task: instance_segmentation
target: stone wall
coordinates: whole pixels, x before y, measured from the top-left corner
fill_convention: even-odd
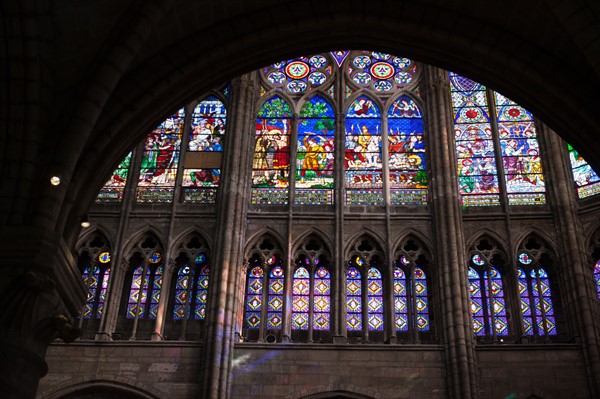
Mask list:
[[[236,345],[232,360],[233,366],[230,395],[231,399],[264,398],[299,398],[325,392],[345,392],[372,398],[447,398],[443,348],[436,345],[393,345],[263,344],[245,343]],[[198,398],[202,345],[195,343],[169,342],[79,342],[71,345],[55,344],[49,348],[47,359],[51,371],[41,380],[38,398],[54,399],[84,388],[113,386],[116,392],[137,392],[139,397],[156,398]],[[545,399],[560,398],[587,398],[586,380],[581,348],[577,345],[502,345],[478,346],[480,398],[529,398],[532,394]]]

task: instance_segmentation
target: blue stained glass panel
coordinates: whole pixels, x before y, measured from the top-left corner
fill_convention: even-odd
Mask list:
[[[246,309],[245,324],[248,329],[260,329],[262,304],[263,278],[263,271],[261,267],[257,266],[248,271],[246,295]]]
[[[579,198],[586,198],[595,195],[600,194],[600,178],[598,175],[576,150],[569,144],[568,148],[572,171],[574,180],[576,185]]]
[[[354,267],[349,267],[346,273],[346,309],[347,319],[346,317],[347,329],[350,331],[362,331],[362,284],[360,272]]]

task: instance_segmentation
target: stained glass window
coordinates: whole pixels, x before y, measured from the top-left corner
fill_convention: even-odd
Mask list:
[[[194,319],[199,320],[204,320],[206,317],[207,304],[208,296],[208,289],[210,269],[208,265],[200,267],[197,278],[195,303],[194,310]]]
[[[246,309],[245,324],[248,329],[259,329],[261,321],[263,282],[263,269],[259,266],[254,266],[248,273],[246,295]]]
[[[273,267],[269,275],[268,296],[267,319],[267,328],[272,329],[282,329],[283,314],[284,292],[284,272],[281,266],[278,265]]]
[[[122,201],[125,187],[127,180],[132,155],[131,151],[121,162],[112,174],[109,180],[108,180],[100,191],[95,202],[118,202]]]
[[[407,299],[406,276],[403,270],[399,267],[394,267],[394,293],[395,325],[396,331],[409,331],[409,320]]]
[[[598,260],[595,265],[594,268],[594,277],[597,293],[599,300],[600,298],[600,260]]]
[[[346,114],[345,153],[344,164],[345,168],[346,200],[347,204],[363,205],[361,204],[378,205],[383,204],[383,195],[381,121],[381,112],[375,103],[366,96],[359,96],[348,108]]]
[[[313,330],[330,330],[330,321],[331,301],[330,297],[331,293],[331,277],[329,271],[324,267],[320,267],[315,271],[314,278],[314,290],[313,325]]]
[[[596,172],[591,167],[571,145],[568,145],[568,149],[574,181],[575,181],[579,198],[584,198],[595,195],[600,194],[600,178]]]
[[[499,189],[494,151],[493,138],[485,86],[450,71],[449,75],[451,84],[452,101],[454,117],[455,141],[458,166],[459,190],[464,206],[480,206],[499,205]]]
[[[416,80],[417,70],[416,64],[411,60],[407,58],[393,56],[385,53],[377,52],[359,51],[361,52],[355,52],[356,56],[348,64],[348,68],[347,72],[352,82],[360,87],[368,88],[376,92],[383,93],[391,93],[404,87]]]
[[[332,72],[332,66],[327,55],[316,55],[305,57],[300,57],[290,60],[278,62],[262,69],[261,71],[265,79],[271,86],[285,90],[293,94],[297,94],[305,92],[310,89],[320,87],[330,80]]]
[[[190,276],[190,267],[186,265],[186,266],[180,268],[177,274],[177,279],[175,287],[175,302],[173,312],[173,318],[176,320],[182,320],[186,317],[186,313],[189,318],[189,308],[190,304],[187,303],[190,293],[190,280],[193,281],[193,275]],[[186,312],[186,308],[188,306],[188,311]]]
[[[183,195],[185,202],[206,203],[214,203],[218,186],[220,180],[224,138],[226,125],[226,107],[216,96],[210,96],[196,106],[192,114],[188,146],[185,161],[185,166],[182,184],[184,188]]]
[[[173,198],[173,194],[181,148],[181,141],[185,116],[184,109],[182,109],[165,120],[146,137],[144,144],[144,148],[136,195],[138,202],[171,202]]]
[[[469,266],[468,273],[468,277],[470,290],[471,310],[473,321],[473,329],[476,336],[493,336],[493,327],[497,336],[503,336],[508,335],[508,323],[501,275],[497,269],[488,265],[480,254],[474,254],[472,261],[476,268]]]
[[[350,331],[362,331],[362,287],[361,274],[357,268],[353,267],[349,267],[346,272],[346,317],[347,329]]]
[[[371,331],[382,331],[384,326],[383,301],[383,285],[381,273],[376,267],[370,267],[368,271],[367,280],[367,288],[368,308],[367,312],[368,316],[368,329]]]
[[[389,177],[391,201],[393,204],[408,205],[423,205],[427,203],[427,172],[425,152],[425,145],[423,139],[423,124],[421,111],[417,104],[409,97],[403,96],[393,102],[388,111],[388,135]]]
[[[502,160],[505,176],[507,193],[510,205],[532,205],[545,203],[545,186],[540,157],[533,116],[523,108],[501,94],[494,92],[495,96],[499,135],[502,154]]]
[[[85,320],[93,317],[93,312],[98,286],[100,272],[100,268],[96,266],[92,268],[86,266],[83,271],[82,278],[84,282],[88,289],[88,293],[86,303],[84,306],[82,316]]]
[[[163,266],[153,267],[148,267],[144,276],[142,276],[144,270],[144,266],[138,266],[133,273],[128,302],[126,318],[132,319],[136,317],[136,313],[139,313],[139,318],[155,319],[157,315],[158,305],[160,297],[160,292],[162,284]],[[150,298],[148,302],[148,297]]]
[[[266,101],[262,106],[258,114],[256,125],[256,140],[252,168],[252,204],[288,204],[288,197],[290,162],[290,140],[292,111],[288,103],[279,96],[275,96]]]
[[[526,267],[518,269],[518,282],[521,305],[521,309],[523,324],[523,328],[525,335],[546,335],[556,335],[557,333],[552,296],[548,276],[545,270],[534,263],[531,257],[525,253],[519,254],[519,262]]]
[[[299,267],[294,274],[292,294],[292,329],[297,330],[308,330],[309,326],[310,291],[310,276],[307,269],[303,267]]]
[[[333,108],[322,96],[313,96],[302,107],[298,124],[298,136],[296,164],[295,204],[312,204],[316,205],[332,203],[334,180],[334,139],[335,125]]]
[[[415,267],[414,272],[415,308],[416,306],[417,320],[416,319],[417,328],[421,331],[429,331],[429,313],[427,293],[427,287],[426,276],[423,270],[419,267]]]

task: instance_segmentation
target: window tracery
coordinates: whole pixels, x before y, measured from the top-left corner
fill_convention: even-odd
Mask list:
[[[503,279],[504,262],[504,256],[494,241],[484,236],[469,250],[468,276],[473,324],[473,331],[476,336],[491,337],[495,340],[499,336],[505,336],[509,334],[507,314],[507,304],[505,299]]]

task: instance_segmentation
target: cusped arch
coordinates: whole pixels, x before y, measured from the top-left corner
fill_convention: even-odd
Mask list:
[[[349,237],[346,240],[344,251],[344,259],[348,259],[354,247],[360,240],[365,239],[371,239],[377,246],[376,251],[380,252],[384,258],[388,257],[387,251],[384,244],[385,240],[382,236],[375,231],[367,227],[363,229],[354,233]]]
[[[286,117],[292,118],[293,115],[296,110],[296,104],[292,97],[288,94],[283,91],[273,89],[268,92],[259,99],[256,103],[256,115],[258,118],[258,114],[264,105],[264,104],[273,99],[278,97],[282,99],[282,100],[286,102],[290,109],[290,115]]]
[[[326,233],[320,228],[316,226],[311,226],[311,227],[302,232],[294,241],[292,248],[292,257],[295,258],[300,248],[311,236],[315,236],[322,241],[325,246],[328,253],[333,257],[333,252],[334,244]]]
[[[163,241],[160,239],[161,235],[160,231],[153,225],[149,225],[144,227],[133,233],[129,239],[125,244],[122,252],[126,258],[127,258],[133,254],[138,244],[147,237],[151,237],[155,239],[159,247],[164,250],[165,248]]]
[[[417,240],[424,246],[423,250],[429,254],[429,258],[433,260],[433,244],[429,237],[424,233],[414,229],[409,228],[404,231],[398,235],[392,244],[392,254],[397,254],[402,249],[401,246],[403,243],[412,238]]]
[[[173,258],[178,255],[177,251],[184,245],[186,241],[190,239],[195,235],[199,236],[201,240],[206,246],[208,251],[212,253],[213,248],[213,244],[211,236],[203,230],[196,226],[191,226],[180,232],[177,236],[173,238],[172,243],[171,253],[169,254],[169,258]]]
[[[466,239],[465,247],[467,251],[474,247],[479,241],[486,238],[490,240],[496,244],[501,252],[507,256],[511,253],[508,242],[499,234],[495,231],[487,227],[483,227],[475,231],[467,241]]]
[[[83,249],[92,238],[97,235],[101,236],[107,243],[106,247],[114,249],[114,245],[111,235],[105,227],[100,225],[95,225],[94,227],[89,229],[81,234],[79,238],[75,247],[75,253],[80,254]]]
[[[51,390],[40,395],[40,399],[93,399],[97,398],[102,399],[115,399],[119,398],[128,399],[159,399],[159,397],[151,393],[150,389],[144,388],[130,384],[115,381],[103,380],[93,380],[73,384],[66,387],[60,387],[54,390]]]
[[[267,227],[263,227],[254,233],[246,240],[246,244],[244,250],[244,254],[246,258],[250,257],[255,247],[261,239],[268,237],[272,238],[275,242],[276,246],[280,249],[282,257],[286,255],[286,251],[287,245],[283,245],[286,241],[280,234],[272,230]]]
[[[557,258],[556,244],[552,238],[544,231],[529,229],[519,235],[515,240],[516,245],[513,253],[516,259],[520,250],[526,246],[527,242],[531,239],[535,239],[539,240],[546,250],[546,253],[553,259]]]

